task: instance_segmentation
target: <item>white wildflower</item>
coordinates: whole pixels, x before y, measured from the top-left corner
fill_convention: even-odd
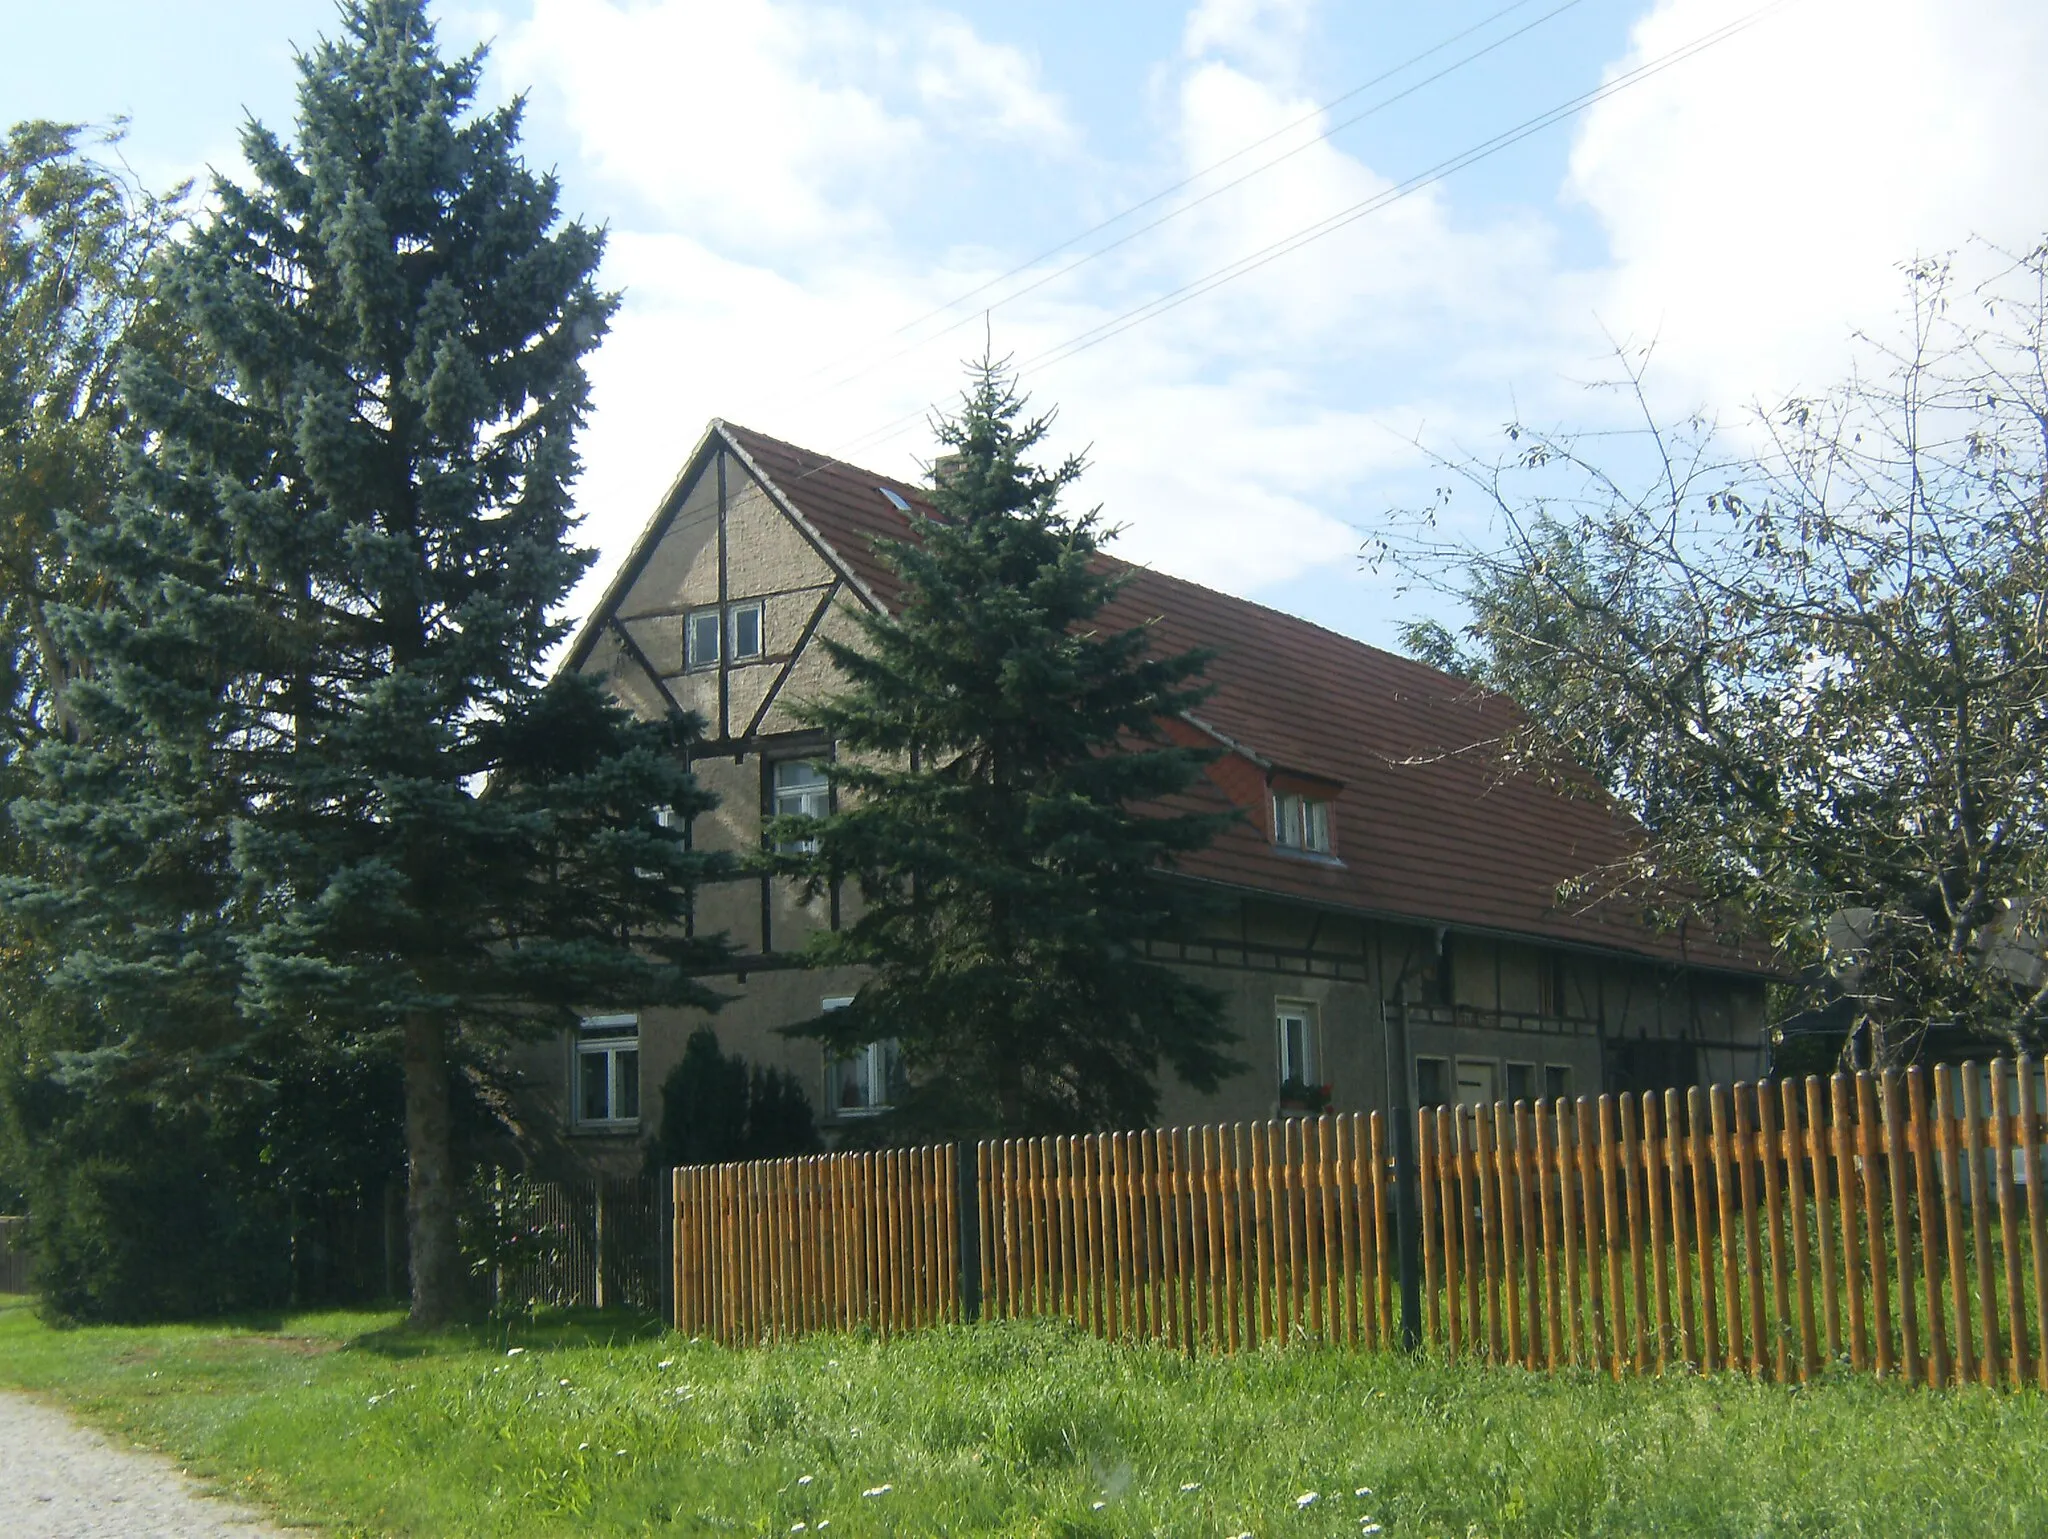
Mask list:
[[[813,1482],[814,1476],[810,1474],[804,1474],[797,1478],[796,1484],[800,1486],[807,1486]]]
[[[807,1526],[804,1522],[799,1521],[792,1524],[789,1532],[794,1533],[806,1532]]]
[[[1092,1510],[1097,1511],[1103,1511],[1106,1507],[1108,1502],[1101,1500],[1096,1500],[1092,1505]]]
[[[863,1498],[876,1498],[890,1493],[893,1489],[893,1485],[885,1483],[863,1491]]]
[[[661,1370],[665,1370],[674,1366],[675,1359],[669,1358],[661,1360],[657,1363],[657,1368]]]
[[[1368,1538],[1382,1533],[1382,1525],[1377,1521],[1368,1518],[1362,1520],[1361,1535]]]
[[[505,1355],[509,1358],[524,1354],[528,1350],[523,1347],[513,1347],[508,1350]]]
[[[1354,1495],[1356,1498],[1363,1499],[1369,1498],[1373,1493],[1372,1488],[1368,1487],[1360,1487],[1355,1490]]]
[[[1299,1511],[1319,1501],[1319,1492],[1309,1491],[1298,1495],[1295,1499],[1295,1505]]]
[[[558,1380],[559,1387],[569,1387],[571,1382],[567,1377]]]
[[[587,1442],[583,1442],[578,1444],[578,1452],[587,1451],[591,1445]]]
[[[1201,1483],[1197,1481],[1183,1482],[1179,1489],[1183,1494],[1195,1492],[1201,1490]]]

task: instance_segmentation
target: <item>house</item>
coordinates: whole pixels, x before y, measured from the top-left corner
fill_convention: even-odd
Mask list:
[[[1219,751],[1199,792],[1246,815],[1170,879],[1202,884],[1217,900],[1214,921],[1170,956],[1224,995],[1249,1069],[1206,1098],[1169,1079],[1160,1089],[1167,1123],[1264,1117],[1325,1101],[1337,1111],[1398,1105],[1389,1085],[1422,1104],[1643,1089],[1752,1076],[1762,1069],[1765,967],[1719,939],[1653,928],[1613,906],[1562,907],[1557,886],[1624,857],[1633,828],[1603,800],[1509,775],[1482,749],[1518,721],[1512,705],[1428,668],[1276,611],[1156,572],[1138,568],[1105,617],[1112,625],[1154,624],[1162,648],[1211,647],[1213,696],[1170,731]],[[692,767],[721,804],[692,831],[701,846],[755,850],[769,815],[824,810],[829,792],[818,765],[834,751],[792,708],[835,687],[820,637],[856,640],[853,615],[890,606],[894,584],[872,541],[905,533],[923,491],[724,422],[712,423],[574,644],[565,666],[603,675],[622,702],[649,716],[692,710],[707,724]],[[715,1025],[724,1048],[797,1074],[829,1135],[886,1106],[892,1078],[889,1043],[829,1061],[820,1044],[776,1031],[853,996],[860,976],[800,965],[807,936],[842,919],[836,894],[806,901],[790,882],[753,874],[700,892],[694,924],[730,935],[737,949]],[[592,1162],[626,1163],[659,1114],[656,1089],[703,1017],[696,1011],[652,1009],[589,1018],[575,1034],[530,1048],[524,1065],[548,1115]]]

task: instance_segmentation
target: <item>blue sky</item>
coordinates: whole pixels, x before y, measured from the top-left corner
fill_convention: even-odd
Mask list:
[[[561,171],[567,210],[612,231],[606,276],[628,296],[617,329],[593,364],[598,395],[580,500],[603,573],[626,547],[709,417],[719,415],[899,474],[930,448],[917,411],[949,395],[982,334],[1026,362],[1607,81],[1754,15],[1765,0],[1442,0],[1429,6],[1302,0],[959,0],[954,5],[753,0],[527,0],[436,8],[445,45],[493,41],[491,94],[530,91],[529,158]],[[1421,505],[1442,478],[1429,453],[1493,452],[1506,419],[1598,426],[1614,404],[1585,385],[1610,375],[1613,344],[1655,342],[1659,404],[1727,412],[1836,379],[1858,357],[1851,334],[1893,324],[1902,261],[1983,241],[2026,247],[2048,234],[2048,12],[2037,0],[1789,0],[1727,39],[1500,153],[1090,349],[1027,369],[1037,399],[1061,406],[1061,445],[1093,448],[1085,492],[1125,528],[1121,552],[1384,644],[1422,601],[1358,566],[1357,548],[1390,508]],[[293,50],[334,25],[328,0],[0,2],[0,116],[130,117],[129,160],[153,183],[236,166],[243,114],[289,129]],[[1150,209],[1044,262],[1037,253],[1275,132],[1279,137]],[[1286,158],[1067,274],[1064,263],[1290,149]],[[1022,263],[1026,271],[933,322],[897,329]],[[1470,34],[1321,115],[1317,108],[1469,29]],[[1368,107],[1377,111],[1319,143],[1320,132]]]

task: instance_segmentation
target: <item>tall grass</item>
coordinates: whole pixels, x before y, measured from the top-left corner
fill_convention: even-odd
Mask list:
[[[2048,1405],[2036,1392],[1914,1391],[1844,1372],[1804,1387],[1760,1386],[1736,1375],[1611,1381],[1587,1372],[1533,1373],[1416,1357],[1297,1348],[1192,1360],[1155,1347],[1107,1344],[1059,1322],[942,1328],[889,1341],[826,1335],[770,1350],[732,1351],[680,1339],[651,1324],[590,1315],[419,1337],[390,1317],[353,1313],[147,1329],[49,1330],[20,1303],[0,1307],[0,1381],[67,1400],[85,1418],[173,1452],[236,1493],[340,1535],[673,1534],[1329,1536],[1382,1532],[1397,1536],[1724,1535],[2009,1535],[2048,1532]]]

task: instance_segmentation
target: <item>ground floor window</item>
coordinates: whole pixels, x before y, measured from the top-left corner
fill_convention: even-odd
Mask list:
[[[640,1116],[639,1051],[639,1023],[637,1015],[611,1015],[586,1018],[581,1024],[575,1046],[575,1072],[576,1122],[580,1127],[607,1130],[637,1128]]]
[[[1506,1098],[1510,1101],[1532,1101],[1536,1096],[1537,1066],[1531,1063],[1509,1061],[1506,1065]]]
[[[1505,1062],[1467,1057],[1418,1056],[1415,1061],[1417,1106],[1456,1104],[1474,1107],[1489,1106],[1501,1100],[1534,1100],[1539,1086],[1539,1066],[1532,1062]],[[1540,1066],[1540,1088],[1544,1100],[1572,1097],[1572,1071],[1569,1065],[1547,1064]]]
[[[900,1053],[895,1039],[882,1039],[845,1054],[828,1055],[826,1065],[826,1114],[841,1117],[868,1116],[891,1109],[901,1078]],[[850,1006],[852,996],[822,1000],[822,1009],[827,1012]]]
[[[1318,1026],[1317,1007],[1311,1002],[1280,1000],[1276,1002],[1279,1075],[1284,1094],[1289,1089],[1305,1092],[1321,1085],[1318,1045]]]
[[[1449,1063],[1443,1057],[1419,1056],[1416,1060],[1416,1096],[1418,1106],[1427,1107],[1441,1105],[1448,1101]]]

